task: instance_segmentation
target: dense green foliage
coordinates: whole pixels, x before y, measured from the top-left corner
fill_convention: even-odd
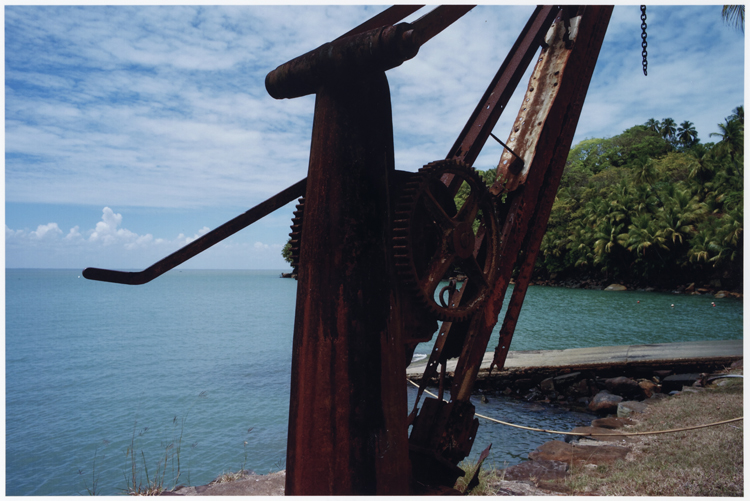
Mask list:
[[[719,279],[723,287],[735,287],[742,283],[742,254],[744,109],[740,106],[719,126],[718,143],[701,144],[690,121],[677,126],[674,120],[668,118],[659,122],[653,119],[609,139],[588,139],[581,142],[570,151],[563,176],[540,251],[536,271],[540,277],[589,278],[666,286]]]
[[[743,180],[744,111],[741,105],[718,126],[717,143],[701,143],[692,122],[684,121],[678,125],[671,117],[660,121],[652,119],[642,125],[635,126],[612,138],[582,140],[570,152],[537,260],[535,274],[537,278],[570,279],[588,279],[667,287],[694,282],[699,285],[718,279],[722,288],[736,288],[742,284]],[[457,207],[461,207],[468,194],[468,186],[464,185],[456,196]],[[495,180],[495,169],[479,173],[489,187]],[[288,242],[283,251],[286,260],[291,261],[291,246]]]

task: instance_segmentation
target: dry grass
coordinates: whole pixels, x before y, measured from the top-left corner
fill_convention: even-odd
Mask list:
[[[493,467],[491,468],[484,468],[480,471],[478,479],[480,484],[473,488],[469,495],[496,495],[496,486],[500,484],[504,479],[505,474],[503,470],[499,470]],[[466,472],[464,476],[458,479],[454,487],[456,489],[463,492],[476,471],[477,465],[466,462],[463,462],[458,466]]]
[[[246,470],[241,470],[237,472],[227,472],[223,473],[213,481],[212,480],[211,485],[215,484],[219,484],[231,482],[244,478],[250,473]]]
[[[688,496],[743,496],[743,438],[742,421],[713,427],[690,431],[640,437],[633,445],[633,451],[626,460],[608,466],[586,467],[573,467],[565,484],[574,492],[605,495]],[[722,421],[743,415],[742,394],[743,388],[742,379],[723,379],[719,385],[694,393],[685,392],[651,406],[637,424],[622,431],[630,432],[671,429]]]

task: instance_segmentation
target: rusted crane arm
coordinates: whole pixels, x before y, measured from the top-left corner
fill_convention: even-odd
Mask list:
[[[142,271],[136,272],[129,272],[87,267],[82,273],[86,279],[131,285],[142,285],[152,280],[253,223],[297,198],[303,196],[306,188],[307,178],[305,178],[286,189],[240,215],[209,232]]]

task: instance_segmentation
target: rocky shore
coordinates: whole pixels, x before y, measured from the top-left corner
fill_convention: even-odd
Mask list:
[[[507,468],[501,476],[506,480],[525,482],[537,488],[537,495],[553,495],[569,491],[564,481],[573,465],[596,471],[619,460],[625,460],[638,444],[638,438],[626,436],[620,429],[625,426],[634,424],[649,405],[659,400],[685,393],[694,393],[721,382],[723,378],[742,377],[723,374],[698,373],[686,374],[665,374],[672,371],[661,370],[663,377],[656,375],[651,379],[619,377],[595,381],[594,385],[598,390],[594,396],[588,399],[587,409],[604,416],[593,420],[590,426],[574,428],[569,432],[588,434],[580,437],[568,435],[563,439],[548,441],[529,453],[529,461]],[[592,388],[588,386],[591,381],[577,375],[568,374],[568,379],[561,377],[545,379],[541,392],[546,392],[549,398],[556,391],[573,394],[579,394],[584,391],[584,380],[590,394]],[[730,369],[742,369],[743,363],[741,359],[732,364]]]
[[[507,370],[487,376],[481,374],[475,385],[476,392],[488,398],[492,395],[502,395],[531,402],[556,405],[574,411],[592,412],[602,415],[612,414],[627,415],[629,408],[641,408],[652,399],[664,398],[670,394],[681,390],[683,386],[702,386],[713,373],[728,367],[731,362],[707,359],[694,361],[676,361],[671,365],[659,364],[616,365],[577,369],[573,367],[560,368],[550,367],[538,367]]]
[[[711,295],[716,298],[732,297],[742,299],[742,287],[732,290],[723,289],[721,280],[715,279],[703,284],[698,284],[694,282],[672,286],[654,286],[635,283],[614,283],[610,281],[587,278],[563,279],[550,278],[546,279],[539,278],[531,281],[529,285],[560,287],[575,289],[608,290],[620,291],[625,290],[634,290],[648,292],[666,292],[676,294],[699,295]]]
[[[528,372],[521,378],[517,374],[478,380],[478,393],[486,398],[501,394],[510,397],[592,412],[601,416],[592,421],[590,426],[576,428],[566,431],[588,435],[583,437],[569,435],[564,439],[550,440],[529,453],[529,460],[502,470],[489,487],[495,495],[557,495],[567,492],[564,481],[572,465],[594,469],[626,458],[631,451],[633,439],[621,433],[620,428],[631,424],[652,403],[681,393],[698,391],[725,375],[714,372],[728,367],[703,363],[691,366],[665,367],[640,367],[629,375],[613,374],[606,369],[574,371],[564,369],[555,375],[542,371]],[[205,486],[179,488],[163,495],[283,495],[285,471],[263,475],[245,472],[232,482],[215,481]],[[742,359],[731,364],[731,368],[742,367]],[[685,372],[686,367],[695,372]]]

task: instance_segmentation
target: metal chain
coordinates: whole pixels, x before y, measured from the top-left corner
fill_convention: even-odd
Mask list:
[[[642,32],[641,36],[642,40],[642,55],[643,59],[642,63],[644,76],[647,76],[647,68],[648,64],[647,59],[647,34],[646,30],[647,26],[646,21],[646,8],[645,4],[640,6],[641,12],[641,26]]]

